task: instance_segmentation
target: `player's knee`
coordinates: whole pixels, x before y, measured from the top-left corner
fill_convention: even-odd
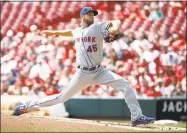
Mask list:
[[[129,81],[122,79],[120,81],[120,90],[123,91],[132,90],[132,88],[129,82]]]
[[[127,86],[131,85],[128,83],[130,82],[124,79],[121,79],[119,82],[120,86],[124,86],[122,87]]]

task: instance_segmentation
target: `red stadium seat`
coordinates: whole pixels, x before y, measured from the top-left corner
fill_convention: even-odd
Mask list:
[[[170,11],[171,7],[168,3],[170,2],[165,2],[162,8],[164,14],[164,18],[160,20],[156,21],[145,18],[145,20],[140,19],[138,15],[140,11],[145,11],[144,8],[145,5],[150,6],[151,2],[133,2],[135,1],[129,2],[105,2],[105,4],[102,2],[96,2],[94,1],[90,2],[84,1],[86,2],[68,1],[48,2],[39,2],[18,2],[20,3],[12,2],[4,2],[1,11],[1,25],[2,23],[1,35],[5,36],[7,31],[11,29],[14,30],[15,34],[20,31],[22,31],[26,33],[30,31],[30,25],[36,24],[39,30],[46,29],[50,26],[54,29],[58,29],[75,28],[80,24],[79,13],[80,9],[85,6],[91,6],[95,9],[99,9],[99,14],[97,17],[98,20],[106,20],[121,19],[122,23],[121,27],[122,31],[131,30],[134,34],[134,32],[145,33],[148,35],[150,31],[155,31],[155,34],[159,36],[158,38],[163,36],[156,33],[156,32],[163,31],[167,30],[170,34],[176,33],[181,37],[185,38],[186,34],[186,15],[183,9],[177,9],[177,12]],[[115,8],[116,5],[120,5],[121,9],[120,11],[116,11]],[[75,21],[72,21],[72,18],[75,18]],[[137,62],[133,64],[138,66]],[[161,52],[163,51],[158,48]],[[32,46],[35,48],[35,45]]]

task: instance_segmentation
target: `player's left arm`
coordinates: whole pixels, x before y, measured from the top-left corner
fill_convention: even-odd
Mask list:
[[[47,36],[61,36],[72,37],[73,36],[72,32],[74,31],[72,30],[45,30],[41,31],[41,34]]]

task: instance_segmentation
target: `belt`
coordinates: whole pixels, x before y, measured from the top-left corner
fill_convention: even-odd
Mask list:
[[[79,68],[83,70],[92,71],[100,67],[100,65],[97,65],[94,67],[89,68],[78,65],[77,69],[78,68]]]

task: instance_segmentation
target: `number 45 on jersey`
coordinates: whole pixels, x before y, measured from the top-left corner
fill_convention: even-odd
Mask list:
[[[97,44],[93,44],[95,45],[90,45],[87,50],[87,52],[93,53],[91,52],[97,52],[98,48],[97,49]]]

